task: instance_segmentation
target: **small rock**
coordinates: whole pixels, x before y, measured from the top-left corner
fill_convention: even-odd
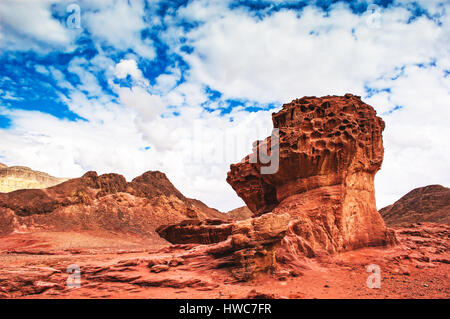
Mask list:
[[[401,266],[403,267],[400,267],[399,271],[402,275],[406,275],[409,276],[410,274],[409,268],[405,266]]]
[[[182,265],[184,261],[183,259],[178,257],[174,257],[173,259],[169,261],[169,266],[171,267],[175,267],[179,265]]]
[[[275,295],[276,294],[257,292],[256,289],[252,289],[247,296],[247,299],[279,299],[279,296]]]
[[[160,265],[155,265],[150,268],[151,273],[152,272],[159,273],[165,271],[166,271],[170,268],[169,267],[168,265],[158,264]]]
[[[290,270],[290,275],[293,277],[298,277],[303,276],[303,273],[301,271],[297,270],[292,270],[291,272]]]
[[[36,281],[38,282],[35,282],[35,286],[42,287],[51,288],[56,287],[59,285],[55,283],[53,283],[40,281]]]

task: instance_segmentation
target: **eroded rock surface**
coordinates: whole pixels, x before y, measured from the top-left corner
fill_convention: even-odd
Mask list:
[[[281,215],[269,214],[258,217],[236,222],[229,223],[218,221],[184,221],[179,224],[162,227],[157,230],[160,235],[171,243],[178,244],[196,243],[201,244],[211,244],[205,247],[206,253],[214,257],[214,263],[216,268],[230,268],[232,274],[236,279],[245,281],[253,278],[258,274],[275,269],[276,265],[276,260],[275,249],[285,235],[288,228],[290,217],[288,214]]]
[[[382,137],[384,123],[372,107],[366,104],[357,96],[346,94],[345,96],[305,97],[284,105],[281,111],[272,115],[274,127],[279,129],[279,170],[273,174],[261,174],[261,163],[251,163],[249,155],[239,163],[231,165],[227,181],[244,201],[256,217],[271,211],[275,214],[289,213],[292,219],[286,236],[283,240],[283,253],[287,259],[298,254],[313,256],[320,252],[330,253],[367,246],[385,245],[394,241],[394,235],[387,230],[383,220],[376,210],[374,192],[374,176],[381,166],[384,152]],[[255,144],[253,156],[257,153],[259,148],[268,146],[276,147],[275,140],[270,137]]]
[[[225,241],[231,233],[232,229],[232,224],[219,220],[206,220],[202,221],[197,219],[188,219],[190,220],[185,220],[178,224],[174,224],[161,226],[156,230],[159,235],[168,241],[173,244],[187,244],[191,243],[204,244],[210,244]]]

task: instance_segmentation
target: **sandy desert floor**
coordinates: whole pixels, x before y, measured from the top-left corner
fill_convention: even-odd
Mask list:
[[[249,282],[238,282],[231,277],[227,269],[206,270],[204,266],[208,258],[179,259],[185,252],[195,246],[155,246],[131,237],[101,237],[88,234],[47,232],[8,235],[0,238],[0,297],[5,298],[298,298],[450,298],[450,254],[448,248],[450,227],[437,224],[415,224],[410,227],[396,228],[399,245],[386,248],[366,248],[334,255],[305,259],[301,268],[293,270],[281,265],[277,270],[269,274],[264,274]],[[380,266],[381,288],[368,288],[366,281],[371,274],[366,271],[370,263]],[[67,286],[67,280],[74,275],[67,272],[67,266],[76,264],[80,269],[80,288]],[[170,260],[169,265],[157,273],[150,271],[149,265],[160,259]]]

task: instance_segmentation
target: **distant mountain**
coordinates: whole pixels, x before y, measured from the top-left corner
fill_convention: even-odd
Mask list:
[[[21,189],[40,189],[49,187],[54,186],[63,182],[67,180],[66,178],[57,178],[50,175],[46,173],[35,171],[30,168],[22,166],[17,166],[9,167],[4,164],[0,163],[0,193],[4,193],[13,191]]]
[[[450,188],[447,188],[440,185],[430,185],[424,187],[418,188],[411,191],[393,204],[383,208],[379,211],[387,225],[395,225],[420,222],[433,222],[446,224],[450,224]]]

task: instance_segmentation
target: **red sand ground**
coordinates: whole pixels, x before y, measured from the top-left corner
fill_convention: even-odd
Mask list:
[[[186,251],[180,248],[155,247],[134,238],[109,238],[77,233],[65,233],[49,232],[16,234],[0,237],[0,297],[5,298],[253,298],[257,297],[276,298],[450,298],[449,276],[450,272],[449,234],[450,226],[426,223],[405,228],[396,228],[399,246],[384,248],[366,248],[334,255],[305,259],[304,266],[295,272],[289,272],[281,266],[272,274],[265,274],[250,282],[236,282],[230,275],[228,269],[205,270],[204,264],[206,260],[199,257],[188,260],[179,265],[175,264],[166,271],[155,273],[150,271],[148,263],[156,258],[171,258]],[[369,264],[378,264],[381,270],[381,289],[371,289],[367,287],[366,281],[370,274],[366,271]],[[81,288],[68,288],[66,284],[69,275],[66,271],[69,264],[77,264],[81,270]]]

